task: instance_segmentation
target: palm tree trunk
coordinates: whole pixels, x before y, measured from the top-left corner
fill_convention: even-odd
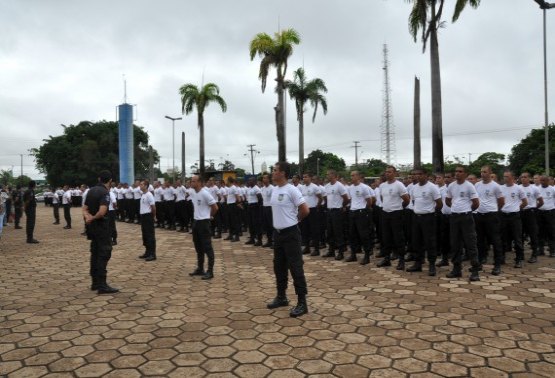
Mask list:
[[[299,175],[302,175],[304,171],[304,114],[302,110],[303,109],[299,110],[298,109],[299,131]]]
[[[421,146],[420,131],[421,127],[420,122],[420,84],[419,79],[415,76],[414,97],[414,116],[413,120],[414,124],[414,134],[413,157],[414,159],[413,164],[414,168],[421,168]]]
[[[431,73],[431,88],[432,110],[432,161],[434,172],[443,172],[444,168],[443,147],[442,122],[441,85],[439,55],[437,33],[437,23],[432,19],[430,38],[430,51]],[[435,18],[435,4],[432,4],[432,13]]]
[[[199,138],[199,172],[201,177],[204,178],[205,170],[205,147],[204,138],[204,124],[203,113],[199,112],[198,115]]]
[[[286,160],[286,140],[285,131],[284,98],[284,94],[283,77],[278,75],[277,83],[278,95],[278,103],[275,109],[276,113],[276,128],[278,144],[278,160],[281,162]]]

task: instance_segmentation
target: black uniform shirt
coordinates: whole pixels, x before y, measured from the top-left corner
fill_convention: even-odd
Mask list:
[[[85,204],[88,208],[89,213],[94,216],[99,210],[101,206],[109,207],[110,199],[109,192],[103,184],[99,183],[88,191],[85,202]],[[109,213],[107,211],[106,215]]]
[[[36,208],[36,201],[34,189],[27,189],[24,194],[23,201],[27,204],[27,208]]]

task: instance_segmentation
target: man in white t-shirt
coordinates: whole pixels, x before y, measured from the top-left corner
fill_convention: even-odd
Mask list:
[[[227,193],[226,198],[228,215],[229,233],[228,237],[224,239],[233,242],[239,242],[239,234],[241,231],[241,212],[242,208],[241,199],[241,194],[239,188],[235,185],[236,181],[234,177],[227,177]]]
[[[188,225],[186,222],[187,215],[186,202],[187,190],[185,186],[183,186],[181,180],[177,179],[174,186],[175,194],[175,214],[176,222],[179,223],[179,230],[176,226],[176,231],[181,232],[189,232]]]
[[[503,175],[505,184],[501,188],[505,199],[505,203],[501,210],[502,220],[503,248],[504,252],[510,252],[514,244],[515,254],[515,268],[523,268],[524,253],[522,238],[522,225],[520,211],[528,205],[526,195],[521,187],[515,183],[515,179],[514,174],[510,171],[505,171]]]
[[[274,187],[270,182],[270,178],[269,174],[264,174],[262,177],[262,183],[261,192],[263,200],[262,213],[262,222],[263,230],[267,238],[267,242],[262,245],[262,247],[273,247],[273,225],[272,216],[271,197],[272,191]]]
[[[249,234],[249,240],[244,244],[251,244],[255,246],[262,246],[261,210],[262,195],[260,189],[256,183],[256,178],[250,177],[247,183],[246,191],[247,213],[247,222]]]
[[[415,250],[414,263],[411,267],[407,268],[407,272],[421,272],[424,261],[427,253],[429,267],[428,276],[436,276],[435,262],[437,255],[437,213],[439,213],[443,205],[440,192],[436,185],[428,181],[428,175],[427,171],[421,168],[413,169],[412,175],[418,182],[412,187],[410,200],[412,204],[413,217],[411,234],[412,240],[412,245]]]
[[[441,256],[441,260],[437,262],[436,267],[449,266],[449,259],[451,258],[450,237],[450,221],[451,209],[445,204],[447,188],[451,181],[451,174],[449,173],[442,174],[441,172],[436,175],[436,182],[442,198],[442,208],[438,220],[438,234],[437,238],[438,252],[438,256]]]
[[[308,172],[303,173],[303,185],[298,185],[309,209],[309,215],[300,222],[301,233],[305,247],[303,250],[303,254],[309,254],[312,256],[319,256],[320,252],[319,248],[320,242],[320,222],[318,218],[318,207],[322,201],[322,197],[319,186],[318,186],[312,182],[312,175]],[[310,248],[311,244],[314,249],[311,253]]]
[[[379,267],[391,266],[392,254],[395,254],[399,259],[397,270],[405,270],[404,255],[405,253],[404,248],[405,246],[403,228],[403,210],[408,204],[410,199],[405,186],[401,182],[396,179],[397,172],[395,167],[389,165],[385,171],[385,175],[386,181],[379,185],[382,207],[382,250],[383,260],[376,265]]]
[[[298,223],[309,214],[309,209],[300,191],[295,187],[287,182],[290,172],[290,164],[286,162],[279,162],[274,165],[272,177],[275,186],[272,192],[271,201],[274,231],[273,239],[274,245],[274,272],[276,277],[277,295],[272,302],[268,303],[267,308],[272,309],[290,305],[286,293],[288,282],[288,270],[291,274],[295,291],[298,297],[297,305],[290,310],[290,317],[297,317],[307,313],[308,309],[306,300],[307,290],[307,285],[303,267],[303,260],[301,246],[301,236]]]
[[[328,170],[327,174],[329,182],[325,185],[326,201],[328,211],[327,222],[328,241],[329,245],[328,253],[322,257],[335,257],[336,260],[342,260],[344,257],[344,253],[346,250],[346,244],[344,234],[344,215],[348,201],[348,196],[344,185],[338,181],[338,177],[335,170]],[[335,248],[339,249],[337,255],[335,255]]]
[[[550,176],[541,176],[539,180],[540,182],[539,190],[543,199],[543,205],[538,207],[539,209],[538,215],[539,233],[539,255],[543,255],[545,243],[548,245],[549,253],[549,257],[555,257],[555,188],[550,185]]]
[[[479,197],[473,184],[466,180],[467,174],[466,168],[462,166],[457,166],[455,170],[455,181],[450,184],[447,190],[446,197],[446,203],[451,209],[450,227],[451,249],[453,253],[453,268],[451,272],[447,274],[447,278],[457,278],[462,277],[462,245],[465,246],[467,255],[471,261],[471,274],[469,278],[470,281],[480,281],[479,275],[480,265],[477,250],[477,240],[474,220],[472,212],[479,208]]]
[[[474,215],[476,226],[478,255],[480,264],[486,264],[488,256],[487,251],[489,243],[493,246],[494,258],[494,266],[492,274],[497,275],[501,274],[501,267],[504,257],[501,240],[501,221],[499,211],[505,204],[505,198],[499,184],[492,180],[491,173],[491,169],[488,165],[481,168],[481,175],[482,181],[476,183],[475,187],[479,197],[480,205]]]
[[[198,175],[194,175],[190,182],[192,192],[190,193],[191,201],[194,207],[194,218],[192,227],[193,241],[197,255],[197,269],[189,274],[193,276],[201,275],[203,280],[209,280],[213,278],[214,258],[214,252],[211,239],[211,220],[218,211],[217,202],[207,189],[203,187],[202,178]],[[206,272],[204,272],[204,256],[206,255],[208,259],[208,264]]]
[[[62,203],[64,211],[64,218],[66,222],[66,225],[62,228],[67,229],[71,229],[72,223],[71,215],[72,199],[72,192],[67,184],[64,187],[64,193],[62,197]]]
[[[537,213],[539,207],[543,206],[543,200],[539,188],[531,183],[531,178],[529,172],[522,172],[520,178],[521,186],[527,198],[528,203],[526,207],[521,210],[521,215],[523,231],[525,233],[529,236],[532,253],[528,263],[536,263],[539,250]]]
[[[166,229],[172,230],[176,230],[175,221],[175,203],[176,193],[170,181],[166,181],[164,184],[164,190],[163,194],[164,202],[164,211],[165,219],[167,224]]]
[[[153,194],[147,190],[150,184],[148,180],[140,182],[139,187],[142,193],[139,204],[139,209],[143,245],[145,249],[144,255],[138,256],[146,261],[152,261],[156,260],[156,245],[154,221],[156,214],[155,200]]]
[[[351,172],[351,185],[346,189],[350,198],[349,223],[349,234],[351,254],[345,261],[350,262],[358,261],[355,254],[364,250],[364,257],[360,264],[363,265],[369,264],[370,255],[373,253],[373,245],[374,241],[372,215],[372,207],[375,200],[375,195],[373,190],[368,186],[362,182],[363,176],[357,171]]]

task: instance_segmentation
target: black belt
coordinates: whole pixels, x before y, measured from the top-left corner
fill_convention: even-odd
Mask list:
[[[464,212],[462,213],[451,213],[452,216],[457,216],[470,215],[473,213],[471,212]]]
[[[415,213],[414,215],[418,217],[433,216],[435,216],[435,212],[433,213],[417,214]]]
[[[339,211],[342,209],[340,208],[328,208],[328,211]]]
[[[502,215],[506,217],[515,216],[517,216],[521,214],[518,212],[510,212],[508,213],[502,212]]]
[[[478,212],[475,214],[482,216],[484,216],[494,214],[499,214],[499,212],[495,211],[493,212],[488,212],[482,213]]]
[[[299,229],[298,228],[297,224],[286,228],[280,229],[273,228],[279,234],[283,234],[291,231]]]
[[[363,212],[367,212],[369,210],[367,209],[358,209],[356,210],[350,210],[351,213]]]
[[[520,210],[523,212],[533,212],[537,211],[537,208],[528,208],[530,209],[526,209]]]

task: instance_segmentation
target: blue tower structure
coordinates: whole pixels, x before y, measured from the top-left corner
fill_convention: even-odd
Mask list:
[[[135,180],[134,171],[134,141],[133,118],[133,106],[129,104],[125,103],[118,106],[119,121],[118,119],[119,127],[119,182],[132,184]]]

